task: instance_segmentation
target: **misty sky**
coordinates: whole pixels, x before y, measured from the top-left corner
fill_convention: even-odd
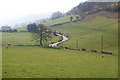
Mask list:
[[[43,18],[44,16],[47,17],[47,16],[49,17],[52,12],[60,11],[62,12],[66,12],[76,6],[81,2],[87,1],[85,0],[0,0],[0,23],[1,21],[0,26],[3,25],[7,24],[8,26],[12,21],[12,24],[15,19],[20,17],[29,15],[42,14],[42,15]],[[44,14],[45,12],[45,15],[43,15]],[[17,20],[19,20],[18,18]]]

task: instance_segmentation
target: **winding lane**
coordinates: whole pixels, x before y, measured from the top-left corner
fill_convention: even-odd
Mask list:
[[[62,43],[68,40],[69,38],[63,35],[56,33],[56,35],[62,37],[62,41],[57,42],[52,44],[49,44],[50,47],[56,47],[57,45]]]

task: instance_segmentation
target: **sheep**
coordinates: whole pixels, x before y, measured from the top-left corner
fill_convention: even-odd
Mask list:
[[[86,51],[86,49],[82,48],[82,51]]]
[[[91,50],[91,52],[93,52],[97,53],[97,50]]]

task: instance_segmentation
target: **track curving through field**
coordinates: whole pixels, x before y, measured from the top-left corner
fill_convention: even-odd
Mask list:
[[[57,36],[62,37],[62,40],[58,42],[51,44],[48,45],[51,47],[55,47],[64,42],[68,40],[69,40],[69,38],[61,34],[57,33],[56,34]]]

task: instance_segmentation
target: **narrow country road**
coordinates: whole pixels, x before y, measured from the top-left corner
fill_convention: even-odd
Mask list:
[[[68,40],[69,38],[63,35],[57,33],[58,36],[62,37],[62,41],[54,43],[49,45],[51,47],[55,47],[59,44],[64,42]]]

